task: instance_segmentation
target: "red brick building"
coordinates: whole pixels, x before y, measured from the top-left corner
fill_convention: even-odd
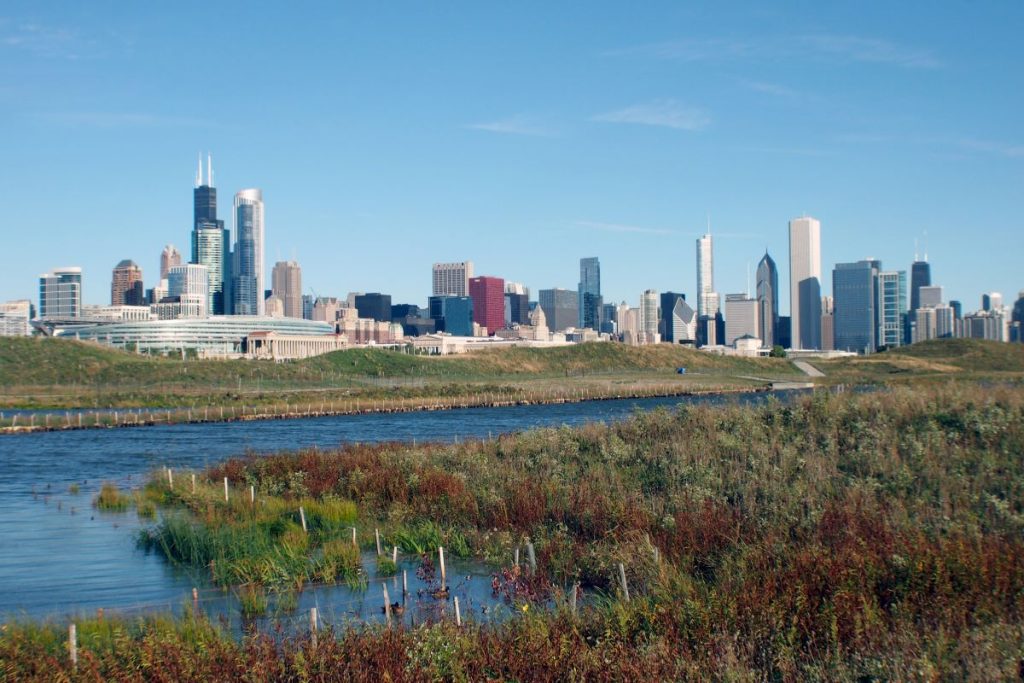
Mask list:
[[[496,331],[504,327],[504,278],[489,276],[481,276],[469,279],[469,294],[473,303],[473,321],[478,324],[487,328],[489,335],[493,335]]]

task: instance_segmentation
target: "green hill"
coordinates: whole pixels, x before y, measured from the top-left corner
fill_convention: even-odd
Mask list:
[[[814,361],[814,365],[826,374],[828,381],[849,383],[906,381],[916,379],[970,378],[1009,379],[1024,378],[1024,345],[972,339],[942,339],[927,341],[872,355],[826,361]]]

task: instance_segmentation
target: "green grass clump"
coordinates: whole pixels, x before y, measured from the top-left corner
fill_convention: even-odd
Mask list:
[[[122,493],[114,483],[107,482],[102,485],[100,492],[94,499],[93,504],[98,510],[105,511],[112,511],[121,512],[127,510],[130,504],[131,500],[129,496]]]
[[[69,486],[69,492],[71,495],[75,495],[79,494],[80,490],[80,486],[76,483],[74,483]]]
[[[266,613],[268,605],[268,600],[265,590],[259,585],[247,584],[239,587],[235,593],[238,600],[241,613],[243,617],[250,618],[262,615]]]
[[[382,555],[377,558],[376,576],[383,577],[394,576],[398,570],[397,564],[389,557]]]

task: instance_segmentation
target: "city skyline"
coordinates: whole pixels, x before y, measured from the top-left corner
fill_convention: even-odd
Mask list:
[[[811,17],[791,6],[698,10],[657,3],[638,10],[605,6],[584,14],[567,7],[502,12],[497,36],[492,13],[465,6],[456,25],[440,13],[375,9],[362,13],[323,7],[315,24],[278,9],[245,16],[247,30],[296,48],[266,56],[228,29],[238,13],[225,4],[198,25],[177,7],[109,13],[12,3],[0,19],[0,48],[11,71],[0,116],[9,134],[4,186],[20,200],[4,206],[5,224],[36,226],[4,252],[0,299],[34,298],[34,279],[53,265],[75,263],[86,272],[85,303],[103,303],[105,287],[94,279],[127,257],[139,264],[152,288],[160,247],[169,242],[189,252],[188,182],[198,151],[218,156],[217,185],[229,197],[243,187],[261,187],[268,205],[264,266],[289,258],[303,264],[305,292],[388,291],[399,301],[424,302],[422,270],[388,271],[360,258],[338,273],[335,252],[370,253],[384,235],[429,263],[473,258],[479,270],[542,288],[574,288],[579,257],[600,257],[605,302],[634,301],[643,290],[696,292],[692,245],[711,214],[715,243],[716,292],[744,292],[747,271],[767,249],[779,261],[780,291],[788,290],[785,220],[806,213],[823,221],[822,264],[874,259],[908,272],[918,241],[949,297],[972,305],[980,292],[996,290],[1011,298],[1020,288],[1011,247],[1022,226],[1018,208],[1023,156],[1016,117],[1021,98],[1016,72],[992,66],[1022,61],[1012,30],[1024,12],[1019,5],[929,9],[927,23],[912,8],[878,9],[822,8]],[[211,82],[233,83],[240,63],[264,75],[265,106],[240,109],[229,88],[213,88],[197,113],[189,73],[205,72]],[[220,44],[223,50],[189,53],[181,44]],[[171,53],[180,69],[159,68]],[[523,250],[509,249],[506,236],[515,235]],[[780,297],[780,314],[789,314],[789,297]],[[327,74],[331,88],[314,87]]]

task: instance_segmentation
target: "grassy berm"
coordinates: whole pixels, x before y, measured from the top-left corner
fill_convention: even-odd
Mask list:
[[[1024,392],[1013,387],[956,385],[833,395],[822,391],[787,405],[772,401],[760,406],[690,407],[639,414],[619,424],[542,430],[455,445],[381,445],[251,456],[226,462],[206,473],[211,481],[227,475],[237,488],[254,484],[265,511],[246,514],[237,507],[166,490],[155,477],[146,494],[161,501],[165,521],[150,529],[157,547],[178,562],[194,561],[170,547],[214,548],[197,541],[232,534],[248,540],[215,557],[229,565],[260,567],[262,559],[295,547],[286,577],[244,575],[250,583],[327,579],[304,573],[346,536],[342,525],[381,526],[388,539],[460,547],[460,552],[506,563],[513,547],[529,537],[537,548],[539,581],[511,595],[525,610],[499,625],[437,623],[413,628],[358,627],[321,634],[315,647],[307,635],[235,639],[201,618],[79,622],[81,654],[77,672],[70,669],[63,646],[65,625],[7,624],[0,635],[0,675],[9,680],[627,680],[1018,680],[1024,653]],[[301,503],[323,509],[308,539],[296,542],[294,510]],[[566,607],[565,588],[579,580],[588,598],[576,617]],[[625,564],[632,599],[627,603],[614,581],[618,562]]]

